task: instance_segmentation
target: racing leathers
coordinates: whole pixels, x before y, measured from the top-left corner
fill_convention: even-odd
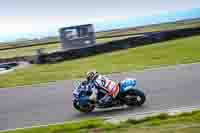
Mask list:
[[[117,95],[119,92],[119,84],[111,80],[106,77],[101,75],[97,75],[91,82],[94,86],[93,85],[92,91],[92,95],[89,97],[94,100],[99,100],[97,101],[101,104],[108,104],[112,102],[112,98],[113,100]],[[100,92],[104,94],[104,96],[102,98],[98,99],[97,97]]]

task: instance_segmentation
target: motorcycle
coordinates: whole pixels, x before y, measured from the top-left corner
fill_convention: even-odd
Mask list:
[[[79,111],[82,112],[87,113],[91,112],[96,108],[107,108],[123,106],[125,105],[130,106],[139,106],[143,105],[146,100],[146,96],[145,96],[144,92],[136,88],[136,79],[132,79],[128,78],[130,79],[125,79],[119,82],[119,92],[115,99],[113,99],[111,103],[107,104],[103,104],[98,103],[98,99],[99,99],[105,95],[99,92],[97,95],[97,102],[93,102],[95,101],[89,99],[89,98],[92,93],[91,88],[94,86],[91,84],[89,84],[85,82],[82,82],[74,89],[73,94],[73,107]]]

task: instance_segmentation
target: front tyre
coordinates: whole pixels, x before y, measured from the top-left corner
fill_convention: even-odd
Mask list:
[[[90,103],[86,104],[88,105],[80,106],[78,103],[78,101],[73,101],[73,107],[79,111],[84,113],[88,113],[93,111],[95,107],[96,106]]]
[[[128,90],[125,94],[124,99],[125,97],[125,104],[129,106],[141,106],[146,101],[146,97],[144,93],[142,91],[135,89],[131,90]]]

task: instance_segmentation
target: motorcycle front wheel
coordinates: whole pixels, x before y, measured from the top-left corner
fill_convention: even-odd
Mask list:
[[[96,106],[90,103],[86,104],[88,105],[80,106],[77,101],[73,101],[73,104],[74,108],[81,112],[86,113],[92,112],[94,109],[95,107]]]

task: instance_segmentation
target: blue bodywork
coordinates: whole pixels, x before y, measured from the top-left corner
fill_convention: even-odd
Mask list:
[[[73,102],[75,100],[79,102],[79,104],[83,106],[88,104],[89,99],[87,95],[87,92],[89,92],[91,87],[90,85],[81,85],[77,87],[73,92]]]
[[[89,99],[89,97],[85,96],[81,96],[79,99],[79,104],[82,106],[88,105]]]
[[[124,80],[120,82],[120,93],[123,93],[127,91],[127,90],[134,89],[136,85],[136,79],[128,78],[126,79],[124,79]]]

